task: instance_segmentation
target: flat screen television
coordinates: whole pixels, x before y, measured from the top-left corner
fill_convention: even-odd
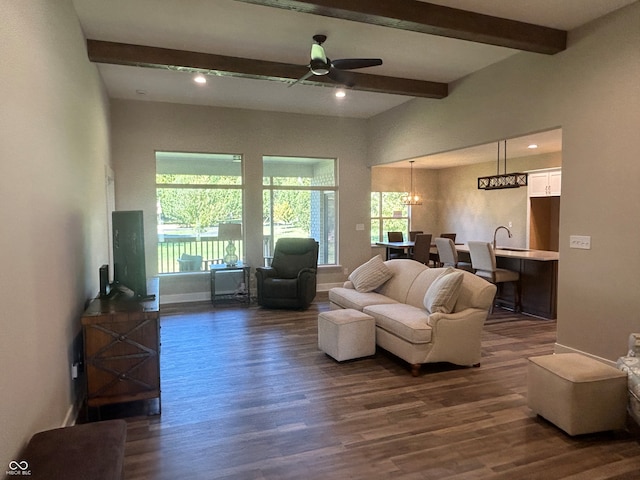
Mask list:
[[[143,211],[112,211],[114,278],[112,290],[116,290],[137,298],[148,298],[145,262]]]

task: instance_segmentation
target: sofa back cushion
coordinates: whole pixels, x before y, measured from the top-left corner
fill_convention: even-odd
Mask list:
[[[410,259],[395,259],[384,262],[385,264],[393,274],[391,278],[379,288],[375,291],[401,303],[411,303],[407,301],[408,295],[415,281],[424,271],[433,270],[420,263]],[[420,302],[417,306],[423,309],[422,300],[428,284],[424,289]]]
[[[470,308],[480,308],[488,311],[492,303],[496,290],[496,286],[485,280],[467,271],[460,270],[463,274],[462,283],[459,290],[457,300],[452,312],[458,312]],[[424,303],[425,295],[429,287],[445,270],[445,268],[427,268],[415,278],[410,289],[407,294],[405,303],[424,309]]]

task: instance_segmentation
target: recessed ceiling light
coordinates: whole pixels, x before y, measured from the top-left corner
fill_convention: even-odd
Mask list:
[[[204,75],[200,74],[195,77],[194,76],[194,81],[199,84],[206,84],[207,82],[207,81]]]
[[[344,98],[346,96],[346,92],[344,90],[340,89],[336,91],[335,96],[338,98]]]
[[[526,148],[530,149],[534,149],[538,148],[538,145],[536,144],[531,144]]]
[[[142,89],[137,89],[136,92],[137,95],[143,96],[147,94],[147,91]]]

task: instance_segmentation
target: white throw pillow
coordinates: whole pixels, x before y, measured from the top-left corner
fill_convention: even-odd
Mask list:
[[[359,292],[369,292],[374,290],[383,284],[394,275],[384,263],[380,255],[378,255],[362,265],[358,267],[350,274],[348,278],[353,284],[355,289]]]
[[[429,313],[451,313],[454,307],[458,297],[463,279],[463,272],[454,268],[449,267],[436,278],[426,291],[423,304]]]

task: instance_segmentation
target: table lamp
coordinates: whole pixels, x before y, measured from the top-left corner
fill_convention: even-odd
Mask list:
[[[233,242],[242,239],[242,229],[241,224],[233,223],[221,223],[218,227],[218,240],[229,242],[225,248],[224,263],[229,267],[237,266],[238,261],[238,257],[236,254],[236,248]]]

